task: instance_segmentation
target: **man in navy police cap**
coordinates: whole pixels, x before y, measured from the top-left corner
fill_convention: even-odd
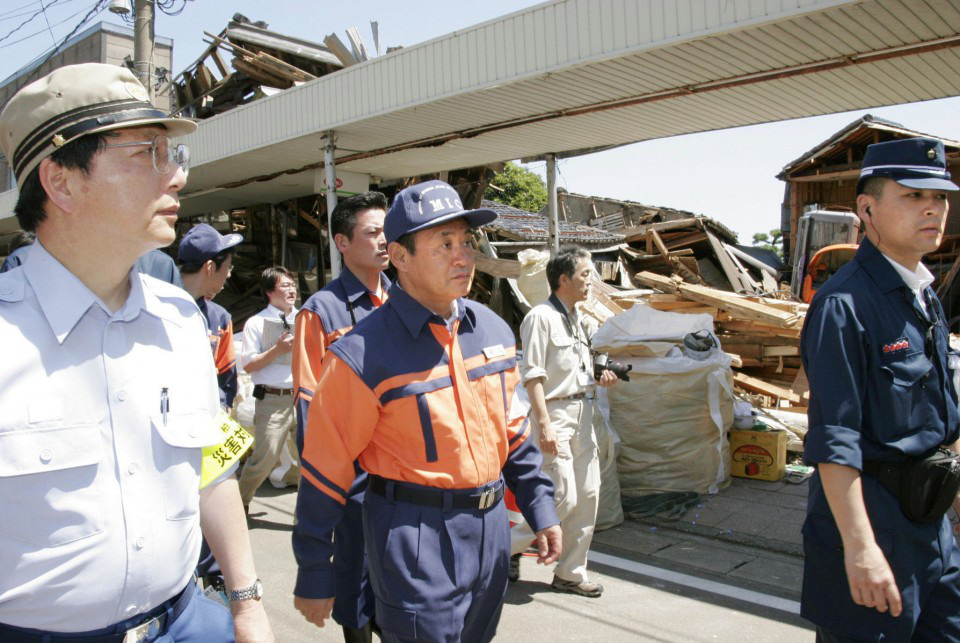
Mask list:
[[[936,140],[916,138],[869,145],[857,187],[857,210],[866,234],[854,259],[838,271],[817,294],[808,313],[802,337],[802,352],[811,392],[805,458],[818,468],[810,483],[807,518],[804,527],[805,567],[801,614],[817,625],[818,641],[960,641],[960,556],[946,516],[934,516],[927,523],[908,518],[901,500],[884,484],[902,474],[908,462],[940,446],[958,452],[958,403],[948,351],[946,317],[930,285],[934,278],[920,259],[940,246],[948,211],[947,193],[959,190],[947,172],[943,144]]]

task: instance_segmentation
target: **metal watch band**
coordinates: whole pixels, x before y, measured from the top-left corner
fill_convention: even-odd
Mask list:
[[[242,601],[261,598],[263,593],[263,586],[261,581],[258,578],[251,586],[235,590],[230,590],[228,593],[228,599],[232,602]]]

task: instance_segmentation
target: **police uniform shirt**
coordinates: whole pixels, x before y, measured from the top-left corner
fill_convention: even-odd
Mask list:
[[[932,284],[935,279],[930,271],[923,263],[919,263],[914,271],[910,271],[904,266],[889,257],[885,255],[884,256],[894,268],[917,299],[917,302],[923,312],[925,317],[929,318],[929,311],[926,299],[922,294],[926,287]]]
[[[37,242],[22,269],[0,274],[0,342],[5,354],[0,369],[0,491],[4,512],[0,527],[0,622],[18,627],[67,632],[97,630],[147,611],[176,594],[189,582],[200,550],[199,491],[201,448],[223,439],[213,421],[218,409],[218,392],[203,319],[194,303],[182,289],[130,271],[131,293],[122,307],[114,313]],[[167,389],[168,413],[161,413],[161,390]]]
[[[537,378],[544,378],[543,388],[546,401],[584,393],[594,388],[588,336],[590,329],[585,327],[578,313],[558,312],[557,304],[566,312],[566,308],[555,295],[551,295],[551,300],[536,306],[526,315],[521,325],[520,334],[523,350],[522,380],[525,384]]]
[[[898,462],[958,439],[958,403],[947,366],[947,334],[942,307],[928,286],[924,291],[934,325],[924,317],[919,302],[900,274],[869,240],[863,240],[853,260],[841,268],[816,294],[806,317],[801,339],[803,360],[810,384],[809,429],[805,443],[805,458],[810,464],[835,463],[862,471],[864,460]],[[817,473],[811,478],[807,517],[804,526],[805,567],[801,615],[841,635],[871,641],[881,633],[893,640],[908,640],[923,599],[939,577],[955,545],[948,521],[928,525],[907,520],[898,501],[874,476],[864,475],[861,480],[864,500],[878,544],[891,566],[904,600],[904,614],[898,618],[853,604],[845,575],[840,535]]]
[[[273,320],[279,323],[282,311],[271,304],[264,309],[248,319],[244,327],[241,354],[242,365],[246,365],[251,359],[271,348],[263,346],[264,325],[266,320]],[[251,381],[256,385],[262,385],[279,389],[291,389],[293,385],[293,377],[290,359],[275,359],[270,363],[251,374]],[[297,309],[293,308],[291,312],[285,315],[292,332]]]

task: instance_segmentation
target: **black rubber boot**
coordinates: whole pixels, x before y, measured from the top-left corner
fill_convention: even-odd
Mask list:
[[[511,582],[517,582],[520,577],[520,561],[523,553],[519,553],[511,556],[508,571],[508,580]]]
[[[369,622],[361,628],[354,628],[346,626],[342,626],[345,643],[372,643],[373,639],[373,631],[372,624]]]

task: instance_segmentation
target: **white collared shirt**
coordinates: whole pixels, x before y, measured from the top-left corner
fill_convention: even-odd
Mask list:
[[[270,348],[273,344],[265,346],[263,340],[265,320],[271,320],[279,323],[282,312],[279,308],[269,304],[266,308],[248,319],[244,327],[241,354],[241,365],[245,366],[252,359]],[[293,388],[293,379],[291,361],[292,353],[279,356],[267,365],[251,374],[251,381],[255,384],[263,385],[275,388]],[[298,310],[294,307],[290,313],[286,314],[286,318],[291,327],[291,333]]]
[[[213,420],[218,408],[217,384],[203,317],[185,290],[131,271],[129,298],[115,314],[37,241],[21,269],[0,274],[0,343],[5,353],[0,365],[0,493],[4,511],[0,534],[0,623],[55,632],[75,632],[99,629],[152,609],[185,587],[197,563],[201,536],[199,522],[199,477],[202,447],[223,440]],[[161,389],[168,390],[169,410],[165,422],[160,408]]]
[[[922,262],[918,262],[915,271],[911,271],[901,264],[884,254],[883,256],[888,260],[914,294],[925,316],[929,319],[930,316],[926,300],[921,293],[933,282],[935,278],[929,270]]]

